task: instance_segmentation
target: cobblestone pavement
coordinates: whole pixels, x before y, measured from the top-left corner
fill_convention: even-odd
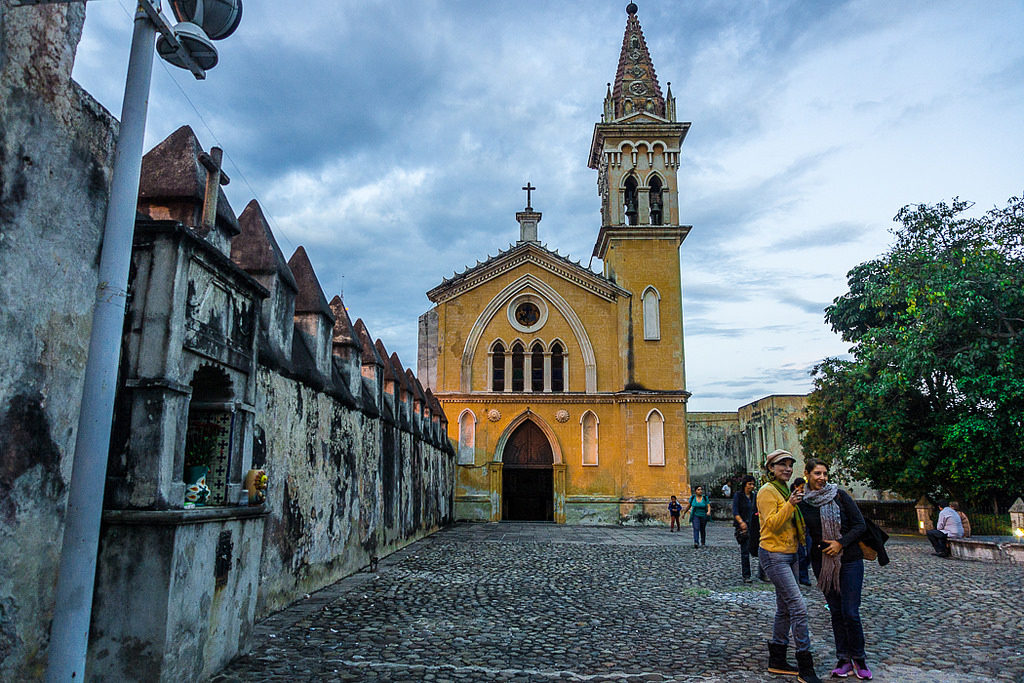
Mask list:
[[[218,683],[253,680],[272,681],[760,681],[774,678],[761,672],[775,604],[771,584],[743,584],[739,579],[739,553],[727,523],[709,525],[709,547],[694,550],[688,527],[676,534],[661,528],[573,527],[525,523],[457,524],[382,560],[376,573],[359,572],[258,624],[253,649],[212,679]],[[914,683],[1004,681],[1024,682],[1024,568],[936,558],[927,542],[918,537],[893,537],[888,546],[893,562],[884,568],[868,562],[862,611],[874,680]],[[818,675],[826,674],[834,663],[830,621],[819,592],[806,588]]]

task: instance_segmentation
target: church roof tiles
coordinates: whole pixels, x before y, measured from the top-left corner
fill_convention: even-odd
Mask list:
[[[298,291],[295,302],[295,314],[312,313],[321,314],[330,319],[333,325],[334,316],[303,246],[299,246],[294,253],[288,263],[298,286]]]

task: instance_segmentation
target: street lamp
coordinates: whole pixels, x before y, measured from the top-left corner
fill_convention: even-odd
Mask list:
[[[159,0],[138,0],[104,231],[96,297],[64,529],[48,655],[47,680],[53,682],[84,681],[106,470],[126,302],[131,252],[154,51],[154,38],[160,33],[156,48],[162,58],[201,79],[217,62],[217,52],[211,41],[228,37],[239,25],[242,9],[241,0],[182,0],[170,3],[179,24],[173,27],[161,11]],[[68,3],[76,0],[14,0],[15,6]]]

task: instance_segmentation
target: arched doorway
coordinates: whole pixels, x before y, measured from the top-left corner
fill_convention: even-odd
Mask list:
[[[530,420],[525,420],[510,436],[505,446],[502,458],[502,519],[525,521],[554,521],[553,482],[553,455],[551,445],[539,426]]]

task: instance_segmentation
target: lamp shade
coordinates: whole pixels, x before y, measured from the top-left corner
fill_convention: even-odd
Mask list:
[[[176,37],[199,67],[204,70],[212,69],[218,63],[218,54],[216,48],[200,27],[189,22],[181,22],[174,27],[174,33]],[[156,49],[161,58],[179,68],[188,68],[177,52],[175,46],[161,35],[157,41]]]
[[[242,13],[242,0],[170,0],[169,4],[176,19],[180,22],[187,22],[196,24],[204,31],[211,40],[220,40],[228,37],[236,30],[240,22]]]

